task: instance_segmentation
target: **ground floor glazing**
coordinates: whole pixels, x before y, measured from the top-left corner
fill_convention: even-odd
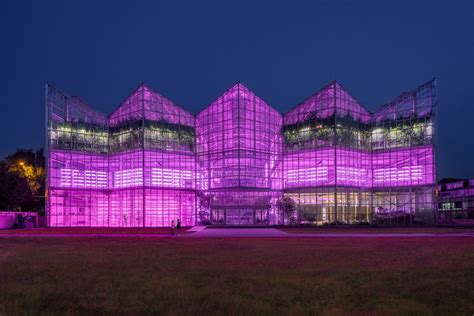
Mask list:
[[[414,224],[418,223],[433,224],[435,215],[435,203],[433,187],[384,188],[370,190],[339,187],[327,187],[296,189],[289,191],[259,191],[243,190],[196,192],[192,190],[184,190],[140,188],[113,191],[52,189],[49,198],[48,222],[49,226],[70,227],[169,227],[173,220],[180,219],[184,226],[203,225],[277,225],[300,224],[320,225],[341,224]],[[289,199],[293,206],[288,209],[282,206],[281,202],[283,198]]]
[[[290,197],[295,203],[295,209],[294,214],[290,214],[289,220],[297,223],[321,225],[334,224],[413,224],[418,223],[433,224],[435,209],[434,189],[430,187],[383,188],[375,190],[355,190],[351,188],[315,188],[285,192],[284,197]]]

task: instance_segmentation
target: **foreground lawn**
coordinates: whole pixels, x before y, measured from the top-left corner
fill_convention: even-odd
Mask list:
[[[384,314],[461,314],[472,315],[474,309],[474,238],[400,238],[368,239],[346,238],[324,239],[207,239],[133,238],[81,237],[77,238],[36,238],[0,239],[0,315],[19,314],[205,314]]]

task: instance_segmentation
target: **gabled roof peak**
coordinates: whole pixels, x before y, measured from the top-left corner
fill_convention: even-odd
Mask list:
[[[228,90],[228,91],[233,89],[234,88],[242,89],[250,91],[250,89],[244,84],[240,81],[236,81],[238,82],[235,82],[233,86],[229,89]]]
[[[281,115],[281,113],[275,109],[262,99],[258,96],[250,89],[240,81],[237,81],[228,89],[223,93],[216,98],[208,105],[195,115],[198,116],[202,113],[206,112],[209,108],[216,104],[217,101],[223,98],[231,99],[238,98],[243,97],[243,93],[244,94],[250,95],[259,100],[274,111]],[[239,101],[238,105],[241,106],[241,101]]]
[[[354,119],[369,123],[370,119],[370,112],[363,106],[352,96],[347,91],[337,80],[333,80],[322,88],[308,97],[302,102],[292,108],[284,115],[286,124],[291,124],[315,118],[327,118],[336,114],[336,112],[340,115],[351,115]]]
[[[163,120],[175,124],[181,124],[191,126],[194,124],[194,116],[190,113],[177,105],[168,98],[148,87],[145,83],[141,83],[125,100],[120,103],[119,107],[114,110],[108,117],[111,124],[115,125],[130,120],[136,120],[142,118],[154,121],[158,121]]]

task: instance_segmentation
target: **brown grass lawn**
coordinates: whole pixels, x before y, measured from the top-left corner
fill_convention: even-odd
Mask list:
[[[287,314],[326,314],[330,315],[353,314],[418,314],[473,315],[474,308],[474,239],[457,237],[435,238],[412,238],[256,239],[188,239],[80,237],[74,238],[36,238],[0,239],[0,315],[21,314],[152,314]]]

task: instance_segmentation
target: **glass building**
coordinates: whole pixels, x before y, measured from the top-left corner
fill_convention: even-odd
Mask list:
[[[440,225],[465,226],[474,225],[474,179],[459,179],[447,178],[438,182],[438,213],[437,224]]]
[[[318,225],[341,224],[386,223],[391,224],[434,223],[436,203],[434,191],[436,181],[435,154],[435,80],[405,93],[371,114],[335,80],[286,113],[281,114],[239,82],[195,116],[145,85],[140,85],[109,117],[98,113],[80,98],[71,96],[50,85],[46,86],[48,176],[46,208],[49,226],[120,227],[155,227],[170,226],[172,220],[180,219],[183,225],[277,225],[293,223],[305,223]]]

